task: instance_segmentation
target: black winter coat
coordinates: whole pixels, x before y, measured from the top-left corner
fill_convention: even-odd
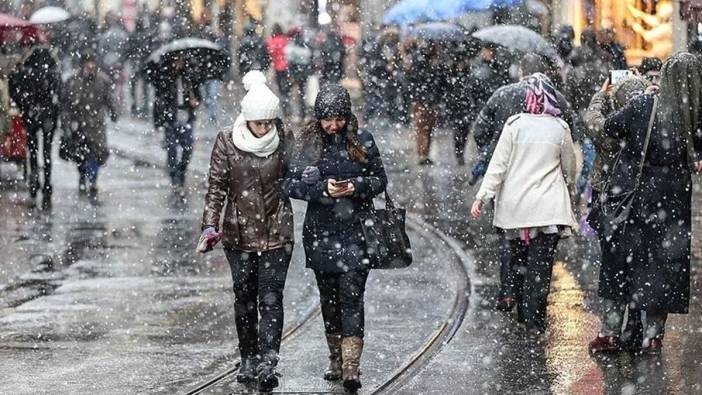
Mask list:
[[[313,145],[302,141],[302,147],[288,173],[284,183],[284,190],[290,197],[308,201],[303,230],[303,245],[305,250],[307,267],[320,272],[340,273],[369,268],[360,219],[373,209],[373,198],[385,190],[387,179],[379,151],[371,134],[362,130],[358,135],[360,142],[367,150],[367,163],[354,161],[347,150],[345,140],[342,134],[330,135],[323,134],[321,152],[317,153]],[[326,191],[327,180],[331,178],[338,180],[352,179],[356,192],[351,197],[331,198]],[[317,166],[322,178],[314,184],[307,184],[301,181],[302,173],[307,166]],[[357,124],[354,117],[348,127],[355,128]],[[313,122],[308,128],[318,127]]]
[[[10,96],[20,109],[23,118],[38,121],[43,124],[45,130],[53,130],[56,126],[60,108],[59,104],[62,87],[61,77],[59,67],[50,50],[45,47],[37,47],[26,59],[9,77]]]
[[[486,158],[490,158],[507,119],[512,116],[526,111],[525,105],[526,89],[526,82],[520,81],[502,87],[495,91],[481,110],[472,128],[473,134],[478,147],[489,147]],[[584,130],[580,118],[573,109],[563,94],[556,90],[559,107],[563,113],[562,118],[569,125],[574,140],[578,140]]]
[[[601,266],[599,296],[623,303],[632,303],[633,307],[653,313],[687,313],[689,304],[691,223],[691,172],[688,165],[686,141],[674,131],[662,131],[654,125],[652,132],[643,170],[629,217],[623,232],[615,233],[610,241],[616,251]],[[653,103],[653,95],[642,95],[633,99],[607,119],[603,129],[610,137],[622,140],[625,144],[611,174],[611,186],[629,192],[634,186]],[[698,151],[701,142],[695,142],[695,146]]]
[[[195,108],[191,106],[190,99],[201,100],[199,84],[194,78],[187,75],[177,75],[173,72],[167,71],[163,71],[159,73],[151,75],[147,75],[154,88],[153,120],[156,127],[172,127],[179,123],[182,124],[187,123],[192,125],[195,118]],[[179,104],[179,79],[181,79],[180,90],[181,100]],[[179,112],[184,115],[179,117]]]

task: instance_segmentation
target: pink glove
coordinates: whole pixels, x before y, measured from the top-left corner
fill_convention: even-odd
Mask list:
[[[202,233],[199,239],[196,250],[199,252],[204,253],[211,251],[217,243],[221,240],[223,236],[223,232],[217,232],[214,227],[207,227]]]

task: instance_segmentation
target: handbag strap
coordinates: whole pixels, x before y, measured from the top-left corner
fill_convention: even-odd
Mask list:
[[[642,157],[639,166],[639,168],[634,186],[634,190],[638,189],[639,184],[647,154],[652,130],[655,118],[658,101],[658,96],[654,94],[652,109],[647,128],[647,131],[645,136]]]
[[[392,209],[396,208],[395,207],[393,202],[387,190],[387,186],[385,189],[385,193],[386,207]]]

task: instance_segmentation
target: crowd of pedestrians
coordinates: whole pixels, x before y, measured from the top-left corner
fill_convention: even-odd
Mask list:
[[[623,51],[609,31],[583,30],[580,47],[574,47],[572,29],[564,28],[556,39],[559,61],[529,52],[516,61],[493,44],[446,43],[418,38],[404,39],[391,28],[364,44],[363,79],[366,98],[364,117],[386,117],[397,122],[412,122],[416,130],[416,160],[420,166],[431,166],[432,131],[441,123],[454,132],[452,150],[459,165],[465,165],[465,149],[471,130],[478,149],[470,183],[481,183],[469,213],[477,219],[490,209],[501,244],[500,290],[495,308],[516,313],[529,332],[538,336],[548,330],[546,314],[552,267],[559,240],[576,235],[580,226],[575,214],[581,200],[588,200],[588,224],[596,231],[600,248],[601,331],[588,347],[591,353],[615,352],[628,347],[650,353],[662,349],[667,314],[689,312],[692,173],[702,170],[701,108],[702,102],[702,62],[694,54],[678,53],[664,61],[650,57],[622,81],[613,81],[610,71],[628,69]],[[293,217],[291,199],[307,201],[302,239],[307,267],[315,273],[330,361],[323,378],[340,381],[352,393],[361,387],[360,363],[365,341],[364,294],[370,268],[362,221],[373,209],[373,198],[386,190],[387,178],[376,142],[353,111],[350,93],[341,86],[346,48],[340,34],[330,27],[313,36],[301,28],[285,31],[277,24],[265,40],[250,23],[236,50],[245,93],[235,122],[218,133],[212,150],[198,250],[208,252],[221,240],[232,272],[237,333],[242,361],[236,380],[254,382],[268,390],[278,387],[277,367],[283,326],[283,291],[293,251]],[[166,17],[139,19],[135,35],[128,34],[117,18],[109,14],[102,32],[76,56],[65,57],[70,72],[62,79],[63,65],[47,46],[33,47],[8,76],[8,93],[21,111],[28,137],[30,195],[34,201],[41,191],[43,207],[51,207],[51,151],[54,132],[62,124],[61,155],[77,163],[80,193],[96,200],[99,169],[108,159],[106,124],[120,115],[124,82],[129,81],[133,115],[140,116],[151,106],[154,128],[163,135],[170,181],[175,188],[183,188],[192,151],[196,110],[204,100],[211,124],[217,124],[218,84],[185,73],[186,59],[174,55],[159,73],[140,73],[149,53],[171,38],[198,35],[226,47],[222,34],[211,27],[175,33],[184,26]],[[309,76],[319,69],[321,86],[310,113],[307,104]],[[576,174],[576,142],[583,153],[582,172]],[[265,75],[270,68],[278,95],[270,89]],[[43,180],[39,170],[39,145],[43,147]],[[81,34],[95,27],[86,22]],[[295,132],[285,126],[302,124]]]

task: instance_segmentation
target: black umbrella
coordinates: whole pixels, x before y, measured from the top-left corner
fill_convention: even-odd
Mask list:
[[[185,72],[193,79],[202,81],[212,79],[216,79],[223,80],[231,66],[231,58],[229,53],[224,49],[218,45],[208,40],[196,38],[183,38],[171,42],[162,46],[152,53],[147,59],[144,69],[147,74],[156,73],[162,73],[172,67],[172,62],[179,57],[185,61]]]
[[[533,52],[551,58],[556,58],[558,55],[554,48],[547,40],[537,33],[525,27],[516,25],[496,25],[481,29],[473,33],[473,37],[477,38],[484,42],[487,42],[503,46],[509,49],[524,52]]]

